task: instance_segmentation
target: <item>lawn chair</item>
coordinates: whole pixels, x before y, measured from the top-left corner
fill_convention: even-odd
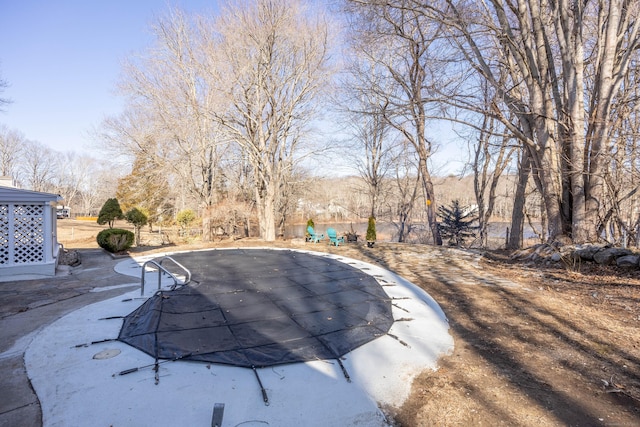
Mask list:
[[[338,237],[337,234],[336,230],[332,228],[328,228],[326,231],[327,235],[329,239],[329,245],[333,244],[338,247],[340,243],[344,243],[344,237]]]
[[[317,243],[324,239],[324,234],[317,234],[311,226],[307,226],[307,231],[309,235],[309,241],[315,243]]]

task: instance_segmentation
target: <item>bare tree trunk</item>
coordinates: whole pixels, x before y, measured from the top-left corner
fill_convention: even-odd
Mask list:
[[[275,215],[274,202],[273,198],[270,194],[274,190],[268,190],[264,196],[260,195],[256,196],[258,207],[258,218],[260,229],[260,236],[266,241],[275,241],[276,239]]]
[[[211,216],[211,206],[203,208],[202,223],[202,238],[203,242],[211,242],[213,239],[212,227]]]
[[[521,158],[519,163],[518,172],[518,179],[514,199],[514,204],[512,212],[511,227],[507,249],[515,250],[521,247],[523,242],[524,219],[524,210],[526,199],[526,189],[531,170],[530,161],[528,150],[522,150]]]
[[[408,200],[405,200],[405,193],[404,189],[401,189],[402,197],[398,214],[399,218],[398,237],[398,242],[404,242],[409,231],[410,233],[409,222],[414,205],[417,197],[420,180],[420,176],[416,174],[416,180],[411,189],[411,195]],[[400,177],[396,180],[399,181]],[[404,177],[408,180],[408,177]]]
[[[433,244],[440,246],[442,245],[442,240],[439,229],[437,218],[437,210],[435,202],[435,193],[432,181],[426,165],[422,165],[422,163],[426,163],[426,160],[420,159],[420,166],[423,189],[425,193],[426,207],[427,218],[429,227],[433,241]]]

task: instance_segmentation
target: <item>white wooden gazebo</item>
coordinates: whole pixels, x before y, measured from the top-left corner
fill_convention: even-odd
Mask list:
[[[57,241],[56,204],[62,198],[58,195],[47,193],[24,190],[6,186],[0,186],[0,276],[5,276],[29,274],[54,276],[61,247]]]

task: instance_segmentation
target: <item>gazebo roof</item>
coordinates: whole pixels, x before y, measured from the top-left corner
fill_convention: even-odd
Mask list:
[[[53,202],[62,200],[61,196],[56,194],[26,190],[9,187],[0,186],[0,203],[13,202]]]

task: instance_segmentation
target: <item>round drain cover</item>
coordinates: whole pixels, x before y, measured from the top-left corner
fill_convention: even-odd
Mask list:
[[[116,349],[107,349],[98,353],[93,356],[93,359],[100,360],[112,358],[120,354],[122,350]]]

